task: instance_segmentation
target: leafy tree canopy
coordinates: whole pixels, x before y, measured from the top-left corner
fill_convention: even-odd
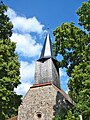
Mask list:
[[[16,44],[13,42],[11,42],[10,38],[12,34],[12,29],[13,27],[12,22],[11,24],[9,17],[4,13],[7,11],[8,7],[1,2],[0,5],[0,120],[5,120],[13,115],[17,114],[17,110],[19,103],[20,105],[21,100],[21,96],[19,96],[14,92],[14,88],[18,86],[19,83],[20,85],[20,80],[19,82],[20,77],[20,73],[19,69],[20,67],[20,63],[18,61],[18,57],[16,53],[15,52]]]
[[[79,25],[83,26],[84,28],[85,29],[90,32],[90,0],[87,1],[89,2],[83,2],[82,6],[77,10],[77,13],[79,17]]]
[[[75,26],[75,23],[64,23],[60,26],[55,29],[54,34],[55,37],[54,50],[57,56],[58,54],[62,55],[63,59],[60,61],[59,62],[59,66],[63,68],[64,67],[65,67],[70,78],[68,84],[69,90],[69,94],[74,101],[75,102],[75,106],[72,108],[71,113],[69,110],[66,120],[69,120],[69,117],[72,113],[72,116],[75,116],[75,120],[79,118],[76,116],[82,115],[84,120],[89,120],[90,114],[90,0],[87,1],[89,2],[85,2],[81,4],[83,5],[78,9],[76,13],[78,14],[79,18],[79,25],[83,27],[83,29],[79,28]]]

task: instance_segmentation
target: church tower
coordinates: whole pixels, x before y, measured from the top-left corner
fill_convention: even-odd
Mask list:
[[[45,41],[43,47],[40,58],[36,61],[35,76],[35,83],[33,84],[41,84],[45,83],[44,84],[48,83],[52,83],[58,87],[59,89],[60,85],[59,70],[57,63],[58,63],[56,59],[55,58],[52,48],[52,45],[49,33],[47,33]]]
[[[35,81],[33,85],[29,90],[23,99],[21,105],[19,107],[18,111],[18,115],[17,120],[52,120],[57,114],[61,116],[62,115],[64,115],[64,112],[62,111],[66,111],[71,105],[72,107],[72,101],[70,97],[60,88],[59,71],[59,69],[57,63],[58,63],[54,56],[52,49],[52,45],[49,33],[47,33],[46,37],[41,54],[40,58],[36,61],[35,74]]]

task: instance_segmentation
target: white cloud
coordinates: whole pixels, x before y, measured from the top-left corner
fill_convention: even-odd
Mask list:
[[[41,25],[37,19],[35,17],[29,18],[28,19],[24,17],[17,17],[13,19],[12,22],[14,26],[14,29],[24,33],[27,32],[36,32],[40,34],[42,31],[43,25]]]
[[[25,95],[28,90],[29,90],[30,86],[32,86],[34,80],[35,66],[35,62],[33,61],[30,63],[26,61],[22,61],[20,62],[21,64],[20,72],[21,80],[20,79],[21,83],[16,89],[15,87],[14,91],[18,94]]]
[[[42,36],[41,35],[45,32],[43,29],[44,25],[43,25],[38,21],[36,17],[27,18],[22,16],[18,15],[17,14],[13,9],[9,8],[6,14],[7,14],[12,22],[13,26],[13,33],[11,37],[11,40],[14,42],[16,42],[16,51],[18,54],[20,58],[21,56],[25,57],[25,60],[28,56],[30,60],[31,59],[32,62],[25,61],[22,60],[22,57],[21,59],[22,61],[20,61],[21,65],[20,71],[21,81],[20,79],[21,83],[16,89],[15,87],[15,91],[18,95],[19,94],[25,95],[25,94],[28,90],[32,84],[34,79],[35,65],[35,63],[36,62],[32,61],[32,57],[35,57],[39,55],[41,50],[42,46],[41,44],[36,42],[35,34],[36,35],[37,33],[38,37],[37,35],[38,38]],[[34,38],[31,33],[33,32],[34,34]]]
[[[21,84],[16,88],[13,90],[19,95],[23,95],[24,96],[27,92],[29,90],[30,86],[33,86],[29,83],[23,83]]]
[[[14,31],[11,37],[11,40],[17,43],[16,46],[16,52],[20,54],[21,56],[26,57],[34,57],[40,54],[40,53],[42,46],[42,45],[36,42],[35,37],[32,37],[31,33],[30,35],[31,32],[38,33],[40,35],[44,33],[43,27],[45,26],[41,24],[40,23],[35,17],[30,18],[22,17],[16,14],[16,13],[13,9],[9,8],[8,9],[8,10],[6,14],[9,16],[14,26]]]
[[[26,61],[21,61],[20,76],[21,74],[21,82],[24,82],[27,83],[25,82],[30,83],[33,81],[31,80],[34,80],[35,66],[35,62],[33,61],[30,63]]]
[[[35,16],[31,18],[21,17],[23,16],[18,16],[14,10],[10,8],[8,8],[7,14],[10,18],[14,26],[14,30],[19,32],[26,33],[35,32],[39,34],[40,34],[44,31],[43,30],[44,25],[43,25],[39,22]]]
[[[17,43],[16,46],[16,52],[18,52],[21,56],[28,57],[34,57],[40,54],[40,53],[42,46],[41,44],[37,43],[36,44],[35,38],[34,38],[29,34],[23,34],[13,33],[11,39],[12,41]]]
[[[15,18],[16,17],[17,17],[16,13],[13,9],[9,8],[8,9],[6,13],[9,17],[11,20]]]
[[[66,90],[65,93],[68,94],[68,90]]]
[[[65,76],[66,76],[66,72],[65,69],[59,68],[60,77]]]

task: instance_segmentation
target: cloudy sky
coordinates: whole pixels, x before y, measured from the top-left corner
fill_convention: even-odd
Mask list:
[[[20,80],[22,84],[15,88],[15,91],[19,94],[25,95],[25,94],[32,85],[34,82],[35,63],[35,60],[38,59],[39,56],[42,48],[46,33],[48,27],[49,29],[52,41],[54,41],[53,30],[55,30],[55,28],[59,26],[64,22],[75,22],[76,26],[78,26],[78,17],[75,12],[81,5],[82,3],[83,2],[88,0],[3,0],[4,3],[9,7],[7,13],[14,26],[13,29],[13,33],[11,39],[12,41],[16,42],[16,51],[19,56],[19,60],[21,64],[20,70],[20,74],[21,78]],[[65,69],[60,69],[60,78],[61,88],[65,90],[67,93],[68,89],[67,84],[69,78],[68,77],[66,74]],[[60,61],[60,59],[62,57],[58,57]]]

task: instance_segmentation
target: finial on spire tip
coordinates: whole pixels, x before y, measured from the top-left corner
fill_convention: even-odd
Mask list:
[[[1,0],[0,3],[3,4],[3,1]]]
[[[51,33],[50,32],[49,26],[47,29],[47,34]]]

